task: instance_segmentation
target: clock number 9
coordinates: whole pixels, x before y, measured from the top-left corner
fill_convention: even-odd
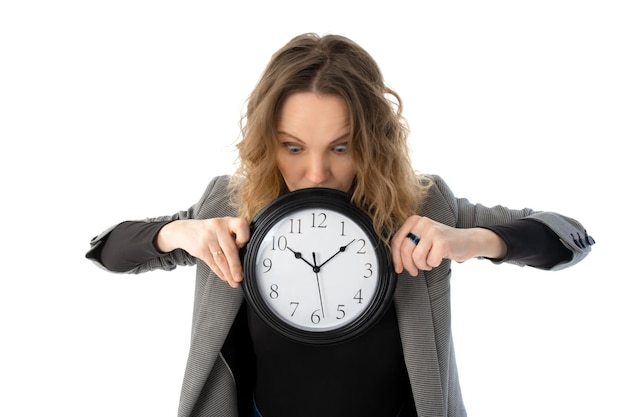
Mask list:
[[[265,273],[269,272],[271,270],[272,266],[272,260],[269,258],[265,258],[262,263],[263,265],[266,269],[264,272]]]

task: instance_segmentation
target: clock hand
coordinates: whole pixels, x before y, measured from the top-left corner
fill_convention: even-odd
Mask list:
[[[324,262],[320,265],[317,267],[321,269],[322,265],[323,266],[340,253],[345,251],[347,248],[349,246],[356,240],[354,239],[345,245],[340,247],[339,250]]]
[[[294,255],[296,259],[300,259],[313,268],[314,272],[318,267],[312,264],[302,256],[301,252],[294,251],[294,250],[287,246],[287,249],[291,251]]]
[[[320,305],[322,316],[323,317],[325,317],[323,301],[321,291],[319,274],[320,268],[321,267],[317,266],[315,252],[312,253],[314,264],[314,269],[313,269],[316,275],[317,284],[318,288],[318,292],[320,300]]]

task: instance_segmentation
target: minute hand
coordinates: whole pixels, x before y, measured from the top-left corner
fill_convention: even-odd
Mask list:
[[[347,248],[349,246],[357,239],[354,239],[345,245],[340,247],[338,251],[325,261],[317,267],[321,268],[323,266],[340,253],[344,252]]]

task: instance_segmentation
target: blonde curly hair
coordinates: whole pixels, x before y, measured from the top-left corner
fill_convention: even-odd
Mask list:
[[[364,49],[346,37],[335,35],[320,36],[312,32],[295,37],[273,55],[262,76],[247,101],[247,110],[241,120],[241,140],[237,143],[239,165],[231,183],[233,202],[241,217],[251,220],[258,211],[274,199],[289,191],[277,166],[276,159],[278,143],[276,129],[277,119],[283,103],[290,94],[304,92],[339,96],[346,102],[350,119],[352,140],[350,149],[357,171],[352,190],[352,203],[370,214],[377,234],[388,244],[391,236],[409,216],[416,213],[424,199],[431,183],[427,176],[417,174],[412,167],[408,142],[408,128],[402,113],[402,102],[398,94],[386,85],[377,63]]]

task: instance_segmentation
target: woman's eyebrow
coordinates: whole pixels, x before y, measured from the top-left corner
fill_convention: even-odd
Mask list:
[[[350,132],[346,132],[346,133],[334,140],[330,143],[331,145],[337,143],[337,142],[341,142],[345,141],[345,140],[350,138]]]
[[[278,130],[277,133],[279,135],[284,135],[301,142],[303,141],[296,136],[284,131]]]
[[[296,136],[284,131],[279,130],[279,131],[275,132],[280,135],[284,135],[289,137],[297,141],[304,143],[305,142]],[[346,132],[346,133],[331,141],[330,144],[334,144],[338,142],[343,141],[350,137],[350,132]]]

